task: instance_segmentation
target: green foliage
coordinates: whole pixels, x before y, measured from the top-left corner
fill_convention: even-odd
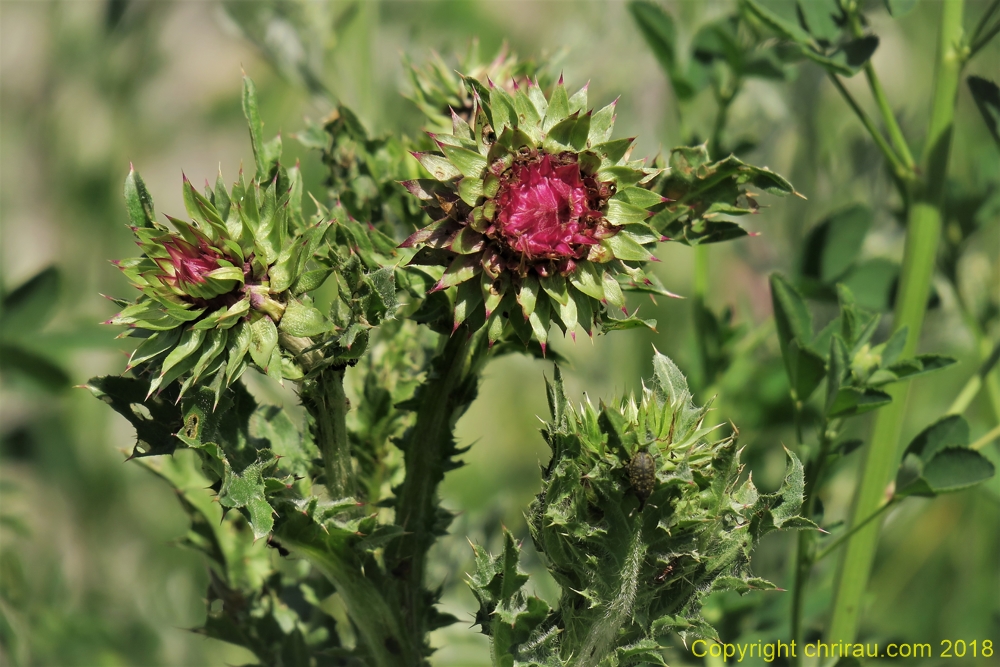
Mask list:
[[[895,496],[901,498],[913,495],[931,497],[968,488],[991,478],[995,472],[995,466],[980,453],[969,448],[969,427],[964,418],[958,415],[949,415],[930,425],[910,442],[904,454],[904,459],[896,478]]]
[[[42,350],[32,349],[37,347],[36,333],[47,324],[57,303],[60,279],[59,271],[51,267],[40,272],[9,293],[3,293],[0,303],[0,370],[6,375],[12,375],[49,391],[57,391],[65,388],[71,383],[67,371]]]
[[[522,60],[508,50],[507,43],[503,44],[491,60],[482,58],[479,37],[473,37],[469,44],[469,48],[456,67],[449,66],[437,53],[423,66],[418,66],[403,58],[412,88],[408,97],[428,120],[428,129],[435,133],[446,133],[452,129],[452,116],[453,112],[469,123],[474,115],[474,99],[458,72],[477,80],[482,86],[494,82],[506,87],[512,82],[522,86],[532,82],[543,88],[548,88],[552,83],[552,77],[546,62],[538,63],[531,60]]]
[[[971,76],[966,80],[978,108],[992,136],[1000,148],[1000,130],[998,126],[1000,122],[1000,88],[992,81],[981,77]]]
[[[699,27],[692,40],[690,57],[686,59],[678,51],[674,19],[659,4],[646,0],[635,0],[629,3],[629,9],[644,38],[667,76],[679,100],[689,100],[701,90],[710,85],[718,98],[732,99],[744,78],[757,78],[782,81],[792,75],[785,55],[772,44],[768,44],[738,15],[727,16]],[[725,153],[720,147],[713,147],[718,155]]]
[[[746,164],[733,156],[712,163],[706,145],[686,148],[676,148],[671,152],[668,172],[654,187],[671,201],[649,221],[653,228],[673,240],[689,245],[696,245],[731,240],[745,236],[749,233],[736,222],[724,219],[719,216],[737,217],[757,213],[758,206],[749,187],[774,195],[783,196],[796,193],[790,183],[771,170]]]
[[[879,38],[873,35],[855,36],[846,30],[847,22],[839,0],[825,0],[797,2],[801,24],[790,20],[754,0],[740,0],[741,6],[748,17],[779,36],[797,51],[799,57],[813,61],[832,74],[853,76],[867,63],[879,45]]]
[[[645,661],[665,665],[660,651],[671,630],[685,638],[718,637],[700,612],[705,597],[711,591],[769,589],[775,586],[749,573],[749,555],[762,536],[776,530],[814,526],[798,515],[803,499],[803,468],[791,452],[785,480],[778,492],[762,495],[749,479],[743,481],[735,434],[712,442],[709,437],[719,426],[705,426],[707,408],[693,405],[685,377],[670,359],[658,353],[653,358],[654,378],[638,400],[634,396],[595,408],[589,402],[576,408],[566,399],[559,368],[548,388],[551,419],[542,430],[553,456],[543,471],[543,488],[527,515],[533,540],[562,591],[557,610],[520,590],[528,578],[517,571],[518,550],[510,534],[505,532],[503,553],[495,558],[475,547],[477,570],[469,579],[480,604],[477,620],[492,640],[496,665],[622,665]],[[647,502],[629,475],[630,462],[643,451],[655,462],[655,483]]]

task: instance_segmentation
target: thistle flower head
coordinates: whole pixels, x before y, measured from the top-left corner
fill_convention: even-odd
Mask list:
[[[646,167],[643,160],[630,160],[634,139],[611,139],[616,102],[596,112],[587,111],[587,87],[569,97],[561,79],[548,97],[535,81],[516,86],[511,92],[489,81],[487,86],[466,75],[464,82],[474,105],[470,122],[453,112],[451,134],[430,134],[438,151],[414,154],[433,178],[407,181],[405,187],[423,201],[434,222],[410,236],[402,247],[421,247],[410,263],[414,266],[445,265],[432,291],[458,286],[454,307],[454,328],[467,320],[473,328],[487,324],[491,343],[500,338],[508,325],[525,343],[534,338],[545,348],[552,320],[565,332],[575,333],[578,326],[590,333],[595,323],[605,330],[654,323],[627,316],[622,288],[670,294],[640,267],[654,258],[650,250],[662,237],[648,224],[653,209],[667,200],[645,187],[661,170]]]
[[[130,169],[124,191],[132,228],[143,256],[114,263],[141,293],[135,302],[116,300],[124,309],[106,323],[130,327],[126,334],[144,339],[129,358],[129,369],[141,365],[153,372],[150,393],[176,380],[182,380],[179,398],[195,383],[206,383],[218,395],[251,365],[277,380],[303,378],[302,354],[287,354],[287,349],[307,352],[337,327],[313,306],[306,292],[318,287],[333,270],[315,259],[332,223],[320,213],[307,224],[301,213],[302,182],[297,166],[287,169],[279,164],[280,138],[266,144],[260,142],[261,129],[252,82],[245,78],[244,98],[257,162],[256,176],[248,181],[241,170],[239,179],[228,192],[220,175],[213,189],[207,183],[203,194],[187,178],[183,178],[183,197],[190,220],[170,218],[173,230],[156,220],[153,202],[139,174]]]
[[[559,267],[561,273],[570,273],[575,267],[575,261],[586,257],[591,247],[599,244],[601,240],[614,235],[615,230],[606,223],[601,210],[610,197],[611,183],[600,183],[593,175],[583,179],[576,156],[570,152],[554,156],[545,154],[515,165],[508,173],[497,195],[496,233],[506,247],[530,261],[545,260],[561,260]]]

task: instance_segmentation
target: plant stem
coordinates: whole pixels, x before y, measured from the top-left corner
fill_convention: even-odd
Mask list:
[[[912,174],[897,155],[867,114],[858,104],[844,86],[837,75],[829,72],[829,77],[842,96],[847,102],[873,139],[885,158],[891,166],[894,177],[900,182],[905,183],[908,179],[912,178]]]
[[[347,497],[354,493],[353,467],[351,460],[351,449],[346,427],[346,417],[348,409],[348,401],[343,387],[344,369],[331,367],[320,372],[318,376],[304,385],[302,395],[303,403],[313,419],[313,434],[323,459],[327,487],[330,497],[336,499]]]
[[[814,562],[813,547],[816,535],[814,531],[799,531],[797,546],[795,575],[792,594],[791,637],[802,647],[804,638],[802,623],[804,597],[810,574]],[[815,457],[810,460],[805,481],[805,496],[803,506],[803,516],[810,519],[815,513],[815,508],[819,487],[823,479],[831,446],[836,436],[829,420],[824,420],[820,434],[819,448]],[[796,663],[801,665],[801,656],[796,656]]]
[[[841,546],[854,534],[866,526],[872,521],[883,514],[891,507],[898,503],[900,499],[895,497],[885,503],[865,519],[856,525],[840,534],[831,542],[815,555],[814,562],[818,562]]]
[[[984,13],[980,19],[969,40],[969,48],[965,58],[966,62],[976,55],[976,53],[988,44],[1000,31],[1000,18],[992,26],[987,27],[989,21],[1000,8],[1000,0],[993,0],[990,6]]]
[[[956,97],[962,60],[958,49],[961,41],[964,0],[945,0],[942,4],[933,104],[924,157],[925,180],[916,193],[916,201],[910,209],[902,272],[894,319],[895,331],[907,325],[910,333],[903,351],[904,356],[911,356],[915,351],[919,340],[933,273],[942,220],[941,204],[950,148]],[[851,524],[859,525],[881,505],[886,486],[898,459],[897,447],[905,409],[908,383],[890,389],[892,403],[881,410],[877,416],[872,438],[865,449],[862,478],[855,495]],[[834,602],[828,641],[854,642],[861,611],[861,601],[866,588],[877,544],[878,528],[876,524],[866,526],[853,534],[841,559],[836,581]]]
[[[969,448],[973,450],[978,450],[983,448],[995,439],[1000,438],[1000,424],[970,445]]]
[[[437,503],[437,488],[447,470],[456,466],[450,459],[456,452],[452,432],[456,422],[476,396],[481,369],[487,357],[483,332],[471,335],[464,325],[447,339],[443,349],[431,363],[427,379],[415,396],[416,422],[398,443],[404,452],[405,478],[396,500],[396,522],[405,532],[386,553],[386,567],[398,581],[399,596],[408,633],[418,642],[426,640],[432,594],[423,588],[428,551],[440,530],[440,509]]]
[[[706,388],[714,384],[717,369],[710,358],[710,351],[708,347],[707,318],[711,315],[707,310],[706,297],[708,290],[710,270],[708,245],[699,244],[693,247],[694,254],[693,299],[695,338],[701,364],[702,378],[702,387]],[[722,136],[725,129],[731,104],[739,89],[741,83],[738,79],[729,92],[716,91],[718,108],[709,144],[709,152],[713,160],[723,159]]]
[[[890,104],[872,63],[869,58],[864,67],[865,75],[876,102],[894,148],[909,173],[914,174],[916,165],[908,145],[893,112]],[[854,10],[850,17],[850,24],[852,32],[856,38],[862,37],[864,32],[858,13]]]
[[[963,414],[982,387],[984,383],[989,381],[991,372],[1000,358],[1000,343],[998,343],[977,371],[967,382],[948,410],[946,414]],[[994,415],[1000,420],[1000,410]],[[993,410],[997,410],[995,404]]]
[[[970,38],[970,43],[975,43],[980,35],[982,33],[991,17],[1000,9],[1000,0],[994,0],[980,18]]]
[[[699,244],[693,247],[694,259],[693,292],[692,305],[695,341],[701,368],[701,387],[707,387],[714,383],[714,367],[709,358],[710,354],[708,347],[707,334],[707,324],[706,320],[708,316],[706,300],[709,272],[709,258],[707,245]]]

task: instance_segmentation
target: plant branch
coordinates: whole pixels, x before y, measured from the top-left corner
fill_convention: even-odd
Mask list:
[[[894,496],[893,498],[886,502],[865,519],[856,525],[838,535],[820,551],[815,555],[814,562],[820,561],[845,543],[853,535],[896,504],[902,499]]]
[[[970,48],[964,59],[968,61],[994,37],[1000,30],[1000,19],[992,26],[987,29],[987,25],[992,17],[1000,10],[1000,0],[994,0],[981,17],[969,40]]]
[[[983,448],[995,439],[1000,438],[1000,425],[997,426],[971,444],[970,444],[969,448],[977,451]]]
[[[905,184],[905,182],[913,178],[913,174],[894,151],[868,115],[858,104],[849,91],[845,88],[837,75],[829,72],[829,77],[842,96],[852,109],[872,137],[881,152],[890,165],[894,176],[900,184]]]
[[[1000,31],[1000,21],[999,21],[990,28],[977,40],[971,44],[965,58],[966,62],[972,58],[990,42]]]
[[[864,70],[868,82],[893,146],[909,174],[915,173],[916,164],[906,140],[896,119],[884,90],[870,59],[865,63]],[[854,37],[859,38],[864,36],[864,31],[858,14],[855,10],[850,16],[850,25]]]
[[[816,560],[813,553],[815,536],[814,531],[800,531],[797,544],[795,575],[792,594],[791,637],[803,646],[803,603],[811,569]],[[819,485],[823,479],[831,446],[836,436],[836,430],[829,419],[825,419],[820,434],[819,448],[815,457],[809,462],[805,482],[805,493],[802,515],[809,520],[814,515]],[[801,664],[801,658],[796,657],[798,664]]]
[[[958,48],[961,40],[964,0],[946,0],[942,5],[933,105],[923,161],[925,179],[917,191],[916,201],[909,211],[904,259],[894,317],[894,331],[907,326],[910,332],[903,351],[904,356],[913,356],[919,340],[927,303],[942,223],[942,198],[950,150],[956,100],[962,61]],[[851,515],[851,525],[859,525],[882,503],[884,490],[897,464],[899,435],[905,411],[908,384],[890,388],[891,404],[881,409],[877,417],[872,438],[865,449],[861,481],[857,489]],[[841,559],[836,581],[834,602],[828,640],[852,642],[856,636],[863,596],[867,586],[878,538],[878,525],[868,525],[854,533]]]
[[[1000,344],[999,342],[977,371],[968,381],[947,411],[947,414],[963,414],[980,390],[1000,358]]]
[[[702,375],[702,387],[708,387],[714,383],[714,369],[709,359],[707,336],[707,323],[706,300],[710,271],[708,245],[699,244],[693,247],[694,255],[693,297],[692,304],[694,315],[695,341],[698,350]],[[729,110],[740,85],[738,80],[730,92],[715,91],[718,108],[709,144],[709,153],[715,161],[723,158],[722,135],[727,123]]]
[[[320,372],[317,377],[303,385],[302,398],[303,403],[313,420],[313,435],[322,455],[328,492],[333,500],[353,495],[354,491],[353,467],[351,460],[351,449],[346,426],[346,417],[348,409],[348,401],[343,387],[344,369],[331,367]]]

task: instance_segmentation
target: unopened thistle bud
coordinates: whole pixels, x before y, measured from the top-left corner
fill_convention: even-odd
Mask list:
[[[259,130],[251,81],[245,80],[245,101],[255,106],[249,115],[256,157],[266,152],[269,158],[259,161],[256,178],[248,181],[243,173],[228,193],[220,175],[213,189],[206,184],[204,195],[185,177],[183,181],[183,197],[190,221],[168,217],[173,231],[156,220],[152,199],[138,173],[131,169],[125,184],[125,196],[133,231],[143,256],[114,263],[141,293],[134,302],[114,300],[125,308],[106,323],[130,327],[129,335],[144,339],[130,357],[128,369],[141,365],[151,370],[150,394],[176,380],[181,380],[180,396],[197,382],[211,387],[217,396],[251,365],[277,380],[302,378],[301,355],[337,327],[313,306],[306,292],[317,287],[332,268],[313,265],[331,223],[319,215],[307,224],[301,214],[302,183],[297,167],[287,170],[279,165],[280,139],[258,146]],[[296,350],[299,354],[283,354],[283,348]]]

